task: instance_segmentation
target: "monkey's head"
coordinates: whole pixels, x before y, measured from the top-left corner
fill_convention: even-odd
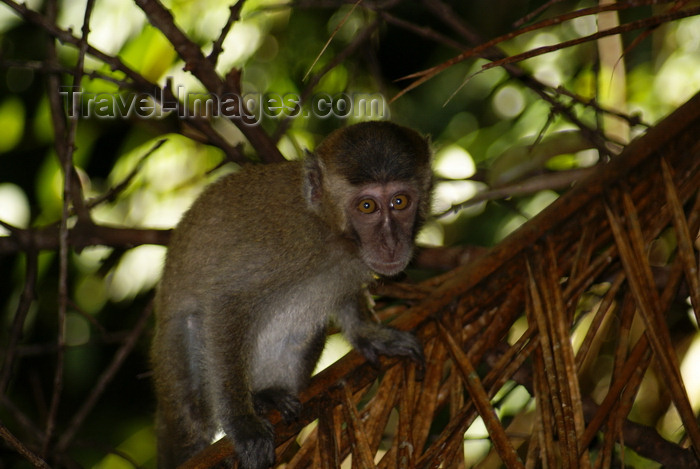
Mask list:
[[[395,275],[405,268],[412,256],[414,239],[429,211],[432,185],[431,154],[428,141],[413,130],[388,122],[361,123],[335,131],[320,144],[315,153],[308,155],[305,165],[304,191],[309,208],[329,222],[337,233],[354,241],[360,256],[370,269],[382,275]]]

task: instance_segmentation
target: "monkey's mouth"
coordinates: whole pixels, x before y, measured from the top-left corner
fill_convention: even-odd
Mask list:
[[[406,267],[407,263],[403,260],[396,261],[390,262],[386,262],[374,260],[367,262],[367,265],[375,272],[381,275],[387,276],[391,276],[395,275],[399,273]]]

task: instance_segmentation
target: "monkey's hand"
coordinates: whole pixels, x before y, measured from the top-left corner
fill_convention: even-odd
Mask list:
[[[253,394],[254,407],[259,416],[263,416],[270,410],[275,409],[279,411],[286,423],[290,423],[296,419],[301,411],[301,403],[294,394],[285,389],[278,387],[270,387]]]
[[[267,469],[275,463],[274,440],[273,430],[271,424],[266,420],[254,415],[242,415],[234,417],[230,423],[229,427],[225,429],[227,435],[232,439],[240,464],[240,469]]]
[[[422,347],[418,340],[410,333],[402,331],[386,326],[368,322],[363,324],[357,334],[349,338],[354,347],[364,355],[370,363],[377,366],[379,363],[378,355],[407,357],[413,361],[418,365],[417,372],[417,378],[420,380],[424,374],[425,366],[425,361]]]

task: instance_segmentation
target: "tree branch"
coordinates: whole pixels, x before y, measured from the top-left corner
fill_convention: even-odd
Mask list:
[[[109,55],[90,45],[87,41],[83,43],[81,39],[73,35],[71,31],[62,29],[43,15],[29,8],[24,4],[20,4],[11,0],[0,0],[3,3],[7,5],[28,22],[37,26],[62,43],[71,45],[79,49],[84,46],[86,53],[109,66],[111,70],[122,72],[132,82],[128,82],[103,75],[97,72],[85,73],[92,78],[101,78],[120,86],[132,89],[137,92],[143,92],[153,96],[160,96],[165,100],[173,101],[177,99],[167,87],[163,89],[158,85],[151,82],[125,64],[116,56]],[[182,122],[186,126],[191,126],[207,138],[209,143],[222,149],[230,160],[242,163],[248,161],[236,146],[231,145],[226,139],[213,129],[210,122],[201,117],[193,116]],[[48,70],[64,70],[57,64],[49,66]],[[249,138],[254,147],[258,148],[253,141]],[[258,129],[258,133],[263,131]],[[279,153],[275,148],[275,152]]]
[[[238,0],[237,2],[229,7],[229,17],[220,34],[216,41],[214,43],[211,52],[207,58],[214,67],[218,60],[219,55],[223,50],[223,43],[233,24],[240,19],[240,13],[244,4],[244,0]]]
[[[0,422],[0,436],[5,442],[28,460],[35,468],[44,469],[50,469],[50,467],[44,460],[29,449],[18,439]]]
[[[124,228],[93,224],[79,223],[68,230],[68,245],[77,250],[90,246],[99,245],[128,248],[145,244],[167,245],[172,230]],[[0,237],[0,256],[25,251],[38,250],[54,250],[58,248],[59,242],[59,229],[56,225],[35,229],[14,229],[10,236]]]
[[[217,73],[212,62],[204,56],[199,46],[188,38],[176,25],[172,14],[157,0],[134,0],[137,5],[145,12],[151,24],[157,28],[166,36],[180,56],[186,62],[185,70],[191,72],[209,91],[217,96],[221,97],[228,93],[237,93],[236,89],[230,89]],[[231,120],[248,140],[263,161],[268,162],[281,161],[285,160],[270,137],[265,132],[261,126],[247,124],[243,118],[235,118]]]

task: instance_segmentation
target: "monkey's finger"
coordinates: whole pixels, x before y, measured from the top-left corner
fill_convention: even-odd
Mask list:
[[[285,389],[277,387],[272,387],[255,393],[253,397],[254,405],[257,413],[262,416],[272,409],[279,411],[286,423],[291,423],[297,418],[301,411],[302,405],[296,396],[291,392]]]

